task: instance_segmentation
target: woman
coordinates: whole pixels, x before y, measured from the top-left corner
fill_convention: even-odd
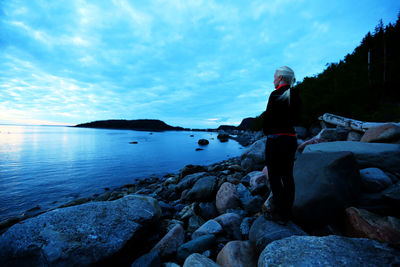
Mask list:
[[[267,137],[265,152],[266,163],[272,194],[273,209],[268,211],[265,216],[270,219],[286,222],[290,219],[295,192],[293,174],[293,170],[294,158],[297,147],[297,141],[294,126],[298,121],[300,113],[300,98],[298,92],[292,88],[295,81],[295,75],[291,68],[285,66],[277,69],[274,75],[274,85],[276,90],[271,93],[266,110],[264,114],[263,127],[264,133]]]

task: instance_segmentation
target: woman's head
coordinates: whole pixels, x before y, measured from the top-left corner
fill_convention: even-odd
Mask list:
[[[294,71],[290,68],[286,66],[284,66],[277,69],[274,76],[274,82],[275,88],[279,87],[280,84],[284,84],[285,83],[290,85],[290,87],[292,87],[296,81]]]

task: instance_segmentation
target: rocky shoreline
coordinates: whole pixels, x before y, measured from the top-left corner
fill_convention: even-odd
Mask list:
[[[56,209],[42,213],[32,210],[26,217],[7,222],[0,226],[4,232],[0,237],[0,265],[5,266],[85,266],[89,265],[142,266],[234,266],[315,265],[398,266],[400,262],[400,182],[400,132],[397,126],[384,126],[356,136],[352,131],[339,127],[314,130],[297,129],[302,144],[297,155],[294,172],[296,188],[296,197],[293,209],[293,219],[285,226],[264,218],[263,213],[270,191],[267,178],[262,173],[265,139],[261,134],[223,133],[231,137],[246,139],[253,144],[244,150],[242,156],[207,166],[187,165],[177,174],[169,174],[163,177],[153,177],[90,198],[78,199]]]

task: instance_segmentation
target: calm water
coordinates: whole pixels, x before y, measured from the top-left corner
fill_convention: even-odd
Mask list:
[[[43,209],[58,206],[77,197],[85,197],[97,193],[103,193],[105,188],[114,188],[133,182],[137,179],[154,175],[161,176],[170,172],[176,172],[188,164],[206,165],[218,162],[241,154],[241,147],[237,142],[230,140],[226,143],[219,143],[216,133],[194,132],[149,132],[120,130],[90,129],[66,127],[34,126],[10,126],[0,125],[0,221],[10,216],[18,215],[29,209],[38,205]],[[211,143],[202,151],[195,151],[199,146],[196,142],[201,138],[207,138]],[[128,144],[136,140],[139,144]]]

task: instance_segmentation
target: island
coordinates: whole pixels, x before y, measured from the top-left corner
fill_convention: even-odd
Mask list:
[[[115,129],[135,130],[146,131],[180,131],[189,130],[182,127],[177,127],[171,126],[160,120],[148,119],[140,119],[136,120],[103,120],[86,123],[79,124],[72,127],[89,128],[94,128]]]

